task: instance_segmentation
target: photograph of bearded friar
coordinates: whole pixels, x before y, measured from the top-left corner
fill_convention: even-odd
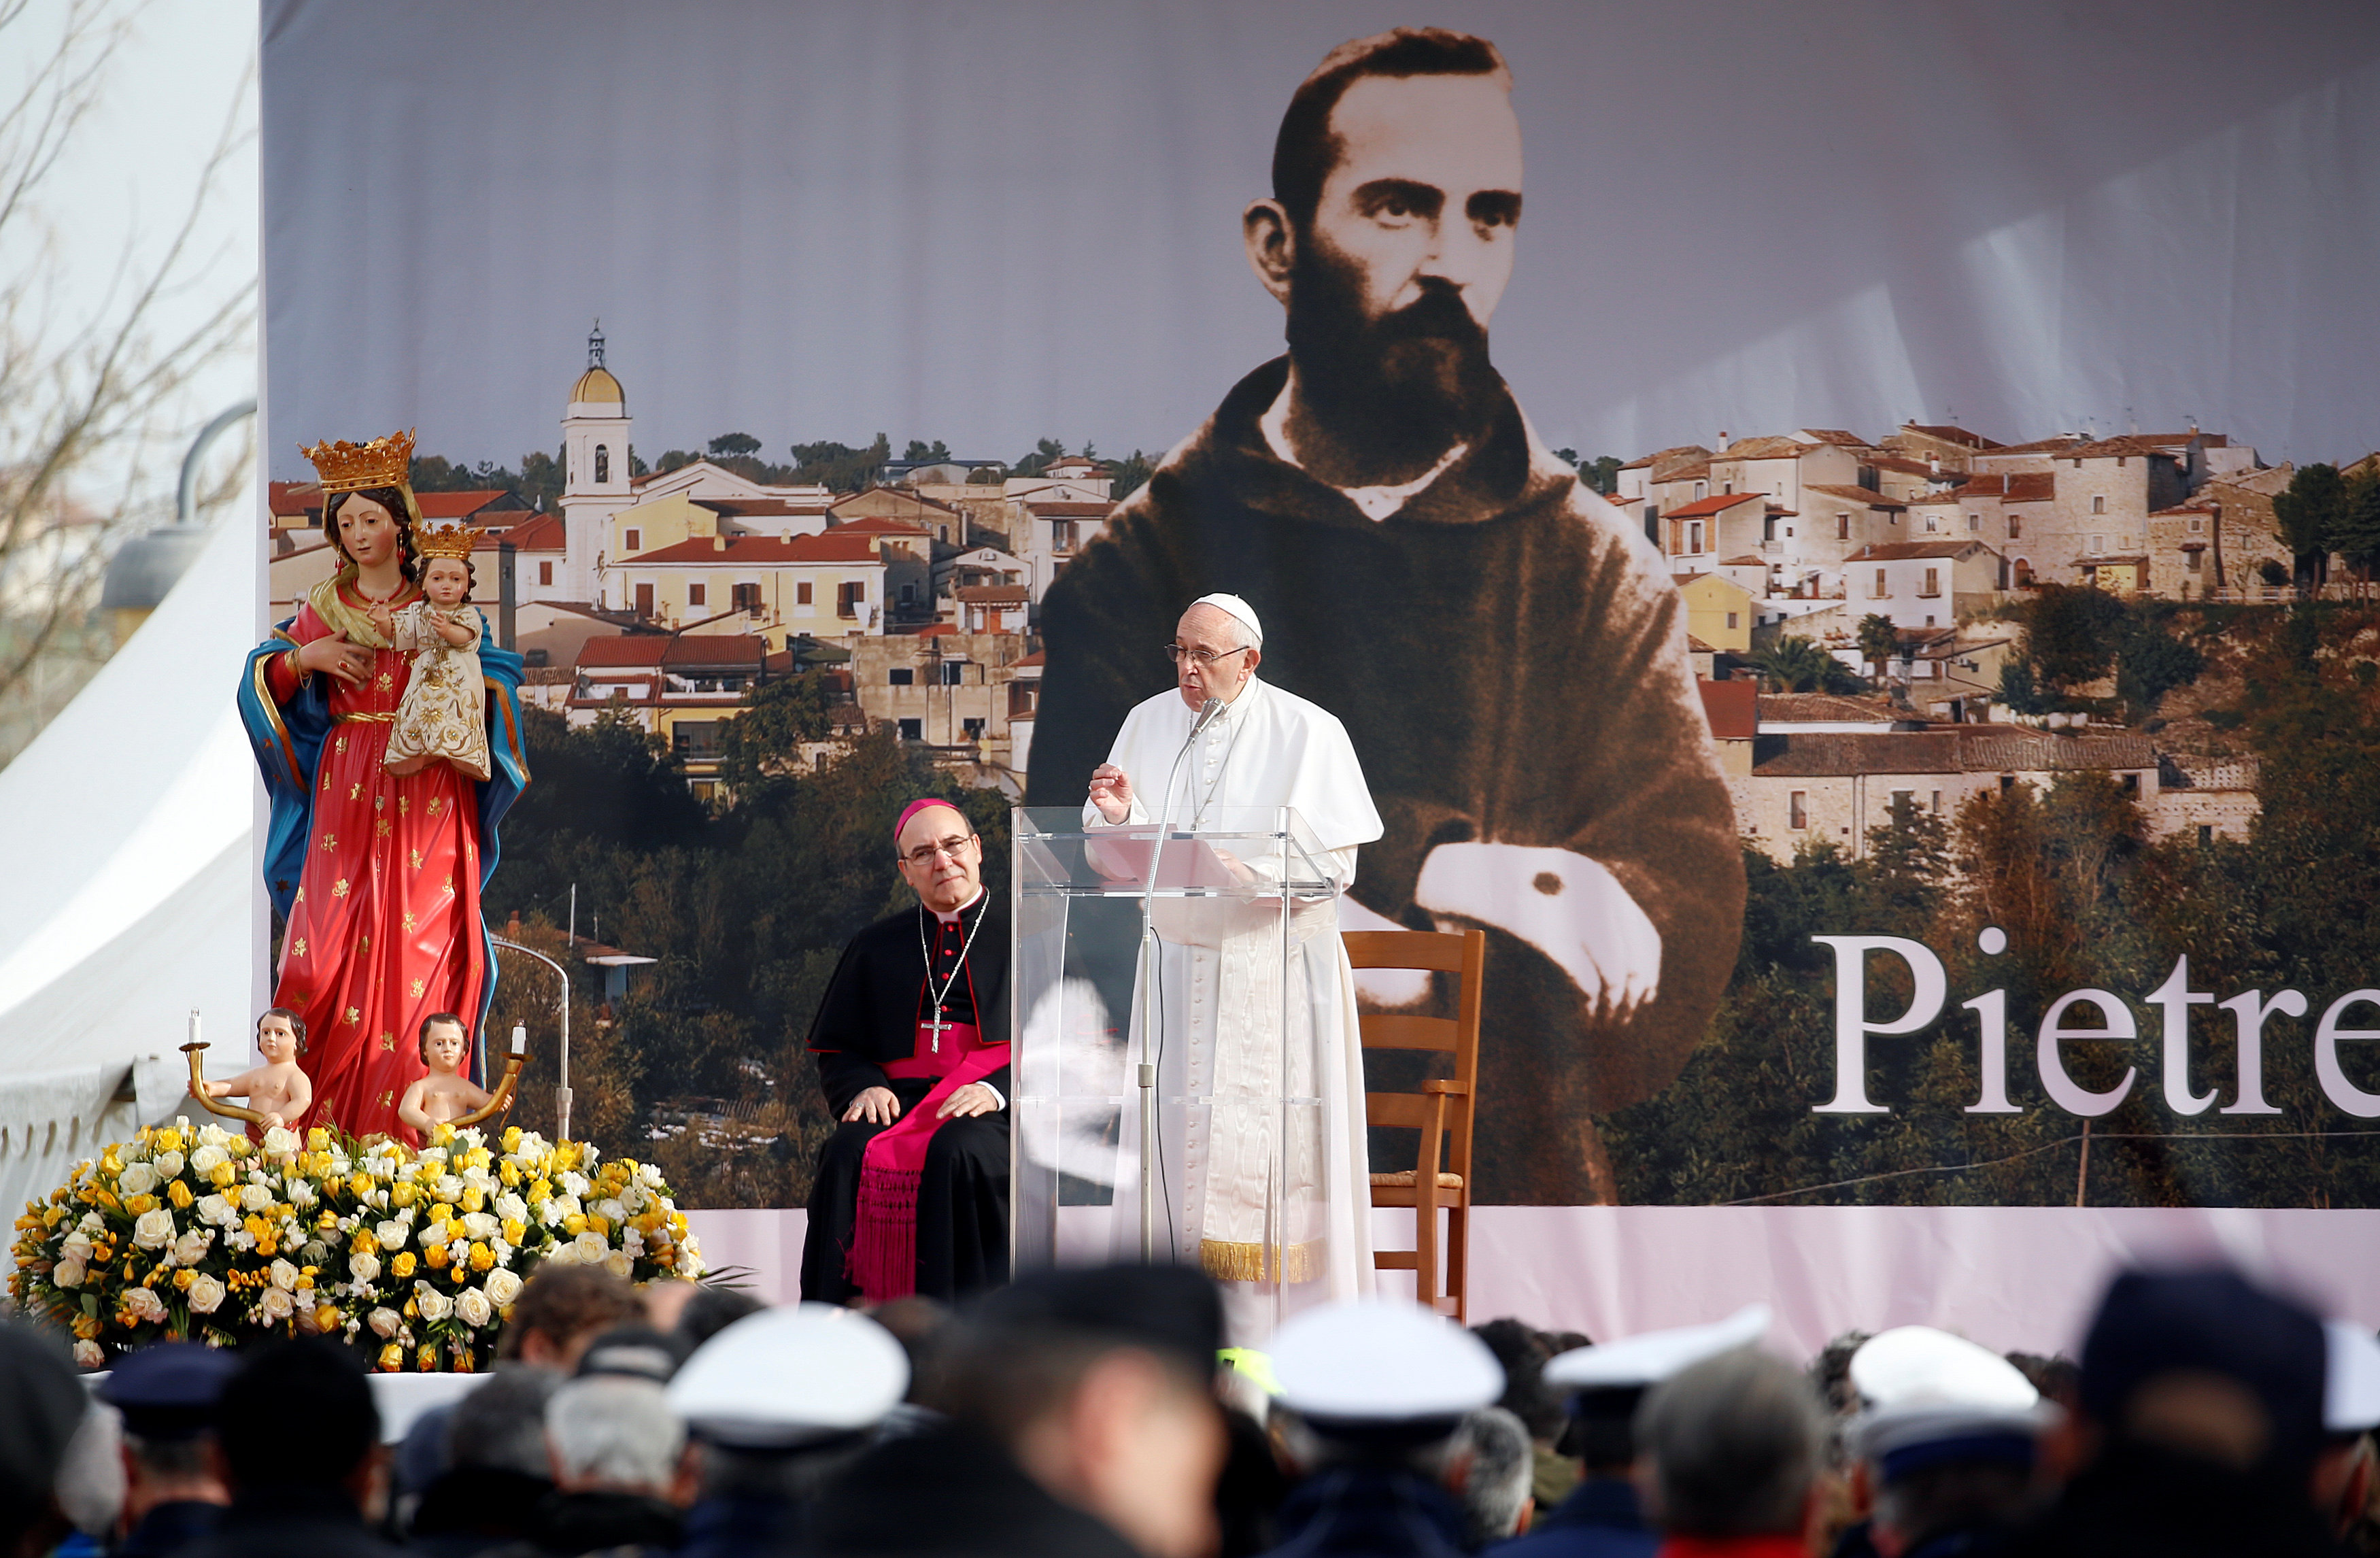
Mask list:
[[[1074,803],[1130,710],[1173,675],[1162,653],[1184,605],[1211,590],[1242,596],[1263,622],[1259,677],[1337,714],[1351,736],[1386,832],[1365,847],[1342,926],[1353,930],[1486,927],[1490,938],[1476,1148],[1477,1200],[1557,1205],[1619,1199],[1592,1115],[1648,1099],[1674,1080],[1716,1007],[1733,965],[1745,894],[1733,816],[1696,690],[1679,598],[1663,563],[1633,522],[1541,444],[1492,362],[1488,327],[1513,273],[1524,204],[1523,146],[1506,61],[1488,39],[1439,29],[1399,29],[1335,47],[1290,99],[1272,155],[1271,190],[1240,216],[1249,264],[1283,312],[1288,352],[1248,371],[1067,567],[1042,603],[1047,663],[1030,783],[1035,805]],[[1367,1009],[1427,1011],[1443,994],[1397,973],[1358,979]],[[1395,1054],[1373,1053],[1374,1085],[1394,1087]]]

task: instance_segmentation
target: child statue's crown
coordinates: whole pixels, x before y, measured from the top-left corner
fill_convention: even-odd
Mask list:
[[[425,561],[431,558],[468,559],[472,554],[478,536],[468,526],[460,522],[445,523],[425,522],[415,530],[415,545],[418,553]]]
[[[301,452],[316,467],[324,496],[359,490],[404,485],[409,482],[409,465],[415,444],[415,431],[406,430],[359,444],[346,441],[323,442],[310,447],[301,446]]]

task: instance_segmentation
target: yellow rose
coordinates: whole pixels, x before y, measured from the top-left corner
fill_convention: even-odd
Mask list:
[[[389,1270],[393,1276],[398,1279],[410,1279],[414,1274],[416,1263],[415,1256],[409,1251],[401,1251],[390,1260]]]
[[[334,1305],[325,1303],[316,1307],[313,1312],[317,1331],[326,1334],[334,1334],[340,1324],[339,1311]]]
[[[177,1290],[187,1292],[198,1274],[195,1271],[185,1268],[175,1272],[173,1282]]]
[[[418,1369],[422,1372],[436,1372],[437,1356],[437,1348],[435,1344],[424,1343],[417,1349],[417,1362]]]
[[[236,1165],[227,1159],[224,1162],[216,1164],[207,1176],[212,1185],[218,1188],[228,1188],[237,1182],[238,1176]]]
[[[409,1181],[401,1180],[391,1187],[390,1199],[393,1206],[400,1208],[413,1205],[419,1197],[417,1187]]]
[[[494,1253],[483,1243],[474,1241],[470,1247],[469,1264],[473,1271],[485,1272],[494,1266]]]
[[[490,1151],[483,1146],[472,1149],[467,1155],[464,1167],[486,1169],[492,1160]]]
[[[448,1252],[444,1245],[433,1243],[424,1250],[422,1258],[425,1264],[432,1270],[443,1270],[449,1264]]]
[[[404,1351],[401,1344],[390,1343],[382,1348],[378,1357],[377,1366],[382,1371],[397,1371],[402,1369],[404,1359]]]
[[[316,1226],[321,1230],[329,1231],[336,1228],[338,1220],[335,1212],[326,1206],[319,1214],[316,1221]]]
[[[589,1214],[584,1219],[586,1228],[608,1239],[611,1234],[611,1226],[608,1220],[600,1215]]]
[[[103,1157],[100,1165],[102,1172],[110,1176],[121,1175],[123,1164],[112,1147]]]
[[[156,1149],[160,1151],[178,1151],[184,1148],[184,1137],[177,1127],[165,1127],[157,1131],[153,1138]]]
[[[348,1248],[351,1254],[374,1254],[379,1252],[380,1245],[370,1230],[358,1226],[351,1235]]]
[[[509,1219],[503,1223],[501,1231],[503,1238],[507,1242],[516,1247],[524,1243],[527,1231],[525,1223],[518,1219]]]
[[[461,1209],[468,1213],[479,1212],[484,1210],[486,1201],[484,1191],[477,1186],[468,1186],[463,1190],[460,1199]]]
[[[326,1128],[318,1126],[310,1128],[307,1133],[307,1144],[310,1151],[320,1153],[326,1152],[330,1145],[330,1134]]]
[[[552,1196],[552,1187],[549,1179],[540,1176],[531,1186],[527,1199],[533,1203],[549,1199]]]
[[[187,1210],[192,1205],[195,1199],[194,1194],[184,1180],[177,1178],[167,1187],[167,1198],[177,1210]],[[62,1209],[54,1209],[62,1212]]]
[[[405,1317],[409,1320],[419,1318],[419,1311],[416,1301],[413,1297],[408,1296],[405,1301],[402,1310]]]
[[[589,1225],[589,1220],[584,1213],[570,1213],[564,1219],[565,1232],[573,1236],[587,1231]]]
[[[125,1198],[123,1204],[125,1211],[136,1218],[156,1209],[158,1204],[156,1198],[147,1193]]]
[[[497,1174],[500,1180],[507,1188],[516,1188],[521,1182],[522,1176],[518,1165],[508,1158],[497,1165]]]
[[[73,1334],[79,1340],[95,1340],[100,1333],[102,1323],[98,1317],[77,1315],[72,1323]]]
[[[352,1174],[346,1183],[349,1193],[354,1199],[360,1199],[367,1196],[372,1188],[372,1181],[369,1175],[361,1172]]]

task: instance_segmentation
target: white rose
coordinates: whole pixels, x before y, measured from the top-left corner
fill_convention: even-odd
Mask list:
[[[166,1312],[164,1303],[153,1291],[144,1286],[135,1286],[127,1290],[123,1305],[124,1310],[137,1322],[153,1322],[164,1320]]]
[[[565,1215],[559,1202],[551,1197],[539,1201],[535,1210],[540,1222],[550,1225],[561,1223]]]
[[[565,1216],[576,1214],[583,1214],[584,1209],[578,1198],[575,1195],[566,1195],[559,1199],[556,1203]]]
[[[79,1288],[87,1278],[87,1263],[83,1260],[70,1256],[60,1260],[53,1270],[51,1280],[55,1286],[62,1289]]]
[[[104,1217],[95,1210],[85,1213],[78,1222],[77,1228],[83,1233],[95,1235],[103,1230],[106,1225]]]
[[[485,1166],[474,1164],[464,1169],[460,1175],[466,1186],[477,1187],[486,1191],[495,1184],[494,1177]]]
[[[134,1225],[134,1242],[142,1248],[152,1249],[163,1248],[173,1243],[176,1235],[176,1223],[171,1210],[159,1208],[140,1215]]]
[[[260,1300],[259,1308],[266,1321],[277,1323],[288,1320],[297,1307],[290,1293],[278,1286],[272,1286],[265,1289]]]
[[[351,1254],[348,1260],[348,1268],[352,1279],[358,1283],[368,1284],[377,1281],[381,1269],[381,1263],[376,1256],[369,1253]]]
[[[193,1228],[181,1234],[175,1242],[173,1255],[174,1263],[182,1266],[194,1266],[204,1257],[210,1241],[207,1235],[200,1229]]]
[[[419,1245],[425,1249],[433,1245],[446,1242],[448,1225],[444,1221],[426,1222],[418,1231],[415,1236]]]
[[[194,1313],[210,1314],[219,1308],[226,1295],[226,1289],[220,1280],[210,1274],[200,1273],[192,1282],[186,1294],[187,1303]]]
[[[127,1197],[147,1194],[155,1187],[158,1182],[157,1173],[150,1164],[137,1162],[126,1164],[118,1177],[117,1187],[120,1194]]]
[[[370,1312],[369,1324],[373,1333],[384,1340],[393,1338],[401,1327],[404,1321],[398,1311],[385,1307],[379,1307]]]
[[[87,1261],[95,1244],[90,1234],[79,1226],[66,1236],[61,1246],[61,1254]]]
[[[96,1342],[85,1339],[77,1341],[73,1349],[74,1360],[78,1367],[87,1369],[96,1369],[103,1366],[105,1360],[104,1354]]]
[[[226,1197],[217,1193],[200,1198],[194,1210],[200,1222],[227,1227],[238,1222],[238,1217]]]
[[[461,1221],[466,1234],[473,1239],[484,1241],[494,1236],[500,1230],[501,1224],[497,1218],[486,1212],[465,1213]]]
[[[602,1260],[603,1266],[613,1274],[623,1279],[629,1279],[633,1273],[634,1264],[633,1258],[625,1250],[613,1250]]]
[[[185,1155],[177,1150],[158,1154],[152,1161],[155,1171],[162,1180],[169,1181],[180,1175],[186,1162]]]
[[[292,1176],[286,1184],[286,1198],[292,1206],[301,1211],[312,1208],[316,1203],[318,1199],[312,1186],[302,1178]]]
[[[459,1176],[449,1174],[442,1175],[437,1179],[433,1192],[436,1199],[450,1204],[459,1199],[464,1190],[464,1183]]]
[[[261,1184],[251,1183],[240,1187],[240,1203],[247,1211],[259,1212],[271,1209],[276,1199],[269,1187]]]
[[[602,1263],[611,1251],[611,1247],[603,1235],[589,1230],[577,1235],[575,1241],[577,1258],[581,1263],[591,1264]]]
[[[231,1138],[231,1133],[211,1121],[199,1128],[196,1136],[202,1145],[220,1149],[225,1147]]]
[[[414,1296],[417,1312],[423,1322],[435,1322],[446,1319],[453,1311],[453,1305],[448,1296],[423,1281],[417,1281]]]
[[[615,1224],[625,1220],[625,1210],[621,1202],[615,1199],[607,1198],[597,1202],[591,1210],[595,1214],[602,1216],[607,1222]]]
[[[214,1169],[228,1161],[228,1154],[219,1143],[209,1142],[200,1146],[189,1156],[188,1166],[192,1172],[202,1177],[212,1175]]]
[[[576,1265],[579,1263],[577,1248],[574,1242],[564,1240],[552,1248],[544,1256],[544,1264],[555,1266]]]
[[[447,1148],[440,1146],[431,1146],[421,1149],[417,1155],[418,1162],[443,1164],[448,1161],[449,1152]]]
[[[267,1128],[263,1135],[261,1148],[266,1154],[276,1159],[285,1159],[294,1155],[302,1148],[302,1141],[296,1132],[282,1126]]]
[[[407,1240],[408,1230],[406,1223],[394,1219],[380,1221],[373,1228],[373,1236],[383,1248],[401,1248]]]
[[[275,1259],[269,1267],[272,1283],[275,1288],[287,1292],[294,1292],[298,1285],[298,1281],[301,1273],[298,1268],[286,1260]]]
[[[516,1193],[505,1192],[495,1199],[492,1209],[500,1220],[528,1222],[528,1210],[524,1200]]]
[[[486,1294],[477,1288],[467,1288],[455,1296],[454,1303],[455,1316],[473,1328],[485,1327],[493,1319],[493,1307]]]
[[[508,1307],[517,1296],[523,1285],[522,1279],[508,1270],[498,1269],[490,1272],[484,1282],[486,1296],[489,1301],[499,1309]]]
[[[559,1177],[559,1183],[565,1195],[575,1199],[584,1195],[589,1187],[589,1181],[575,1171],[565,1171]]]

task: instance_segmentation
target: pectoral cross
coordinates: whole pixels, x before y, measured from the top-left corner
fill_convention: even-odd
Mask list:
[[[922,1026],[931,1033],[929,1044],[931,1053],[939,1053],[940,1039],[952,1025],[943,1019],[941,1005],[935,1004],[932,1020]]]

